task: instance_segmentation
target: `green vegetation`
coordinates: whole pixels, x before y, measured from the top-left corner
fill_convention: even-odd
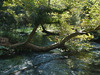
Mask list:
[[[44,52],[52,50],[56,48],[61,48],[59,49],[64,50],[71,51],[69,50],[76,51],[88,50],[92,47],[89,43],[90,40],[94,38],[94,32],[98,34],[100,33],[100,1],[94,0],[1,0],[0,3],[0,36],[9,38],[9,42],[12,44],[7,45],[7,47],[12,48],[17,48],[19,49],[20,47],[23,48],[23,46],[27,49],[38,52]],[[41,41],[42,35],[46,35],[47,33],[48,37],[47,35],[48,40],[52,41],[52,43],[56,42],[57,43],[44,47],[40,47],[39,43],[35,45],[34,46],[35,42]],[[99,37],[98,35],[97,38]],[[18,42],[23,42],[21,43]],[[44,32],[45,34],[43,34]],[[38,37],[40,38],[37,38]],[[36,46],[37,45],[39,46]]]
[[[0,74],[3,75],[100,75],[100,0],[0,0]]]

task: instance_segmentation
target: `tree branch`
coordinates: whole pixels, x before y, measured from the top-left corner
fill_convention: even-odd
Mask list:
[[[52,50],[56,48],[61,48],[65,43],[66,42],[76,36],[79,35],[88,34],[86,33],[92,32],[99,29],[100,27],[99,25],[98,27],[97,27],[93,30],[88,32],[84,32],[84,30],[80,32],[76,32],[69,35],[62,39],[61,41],[51,45],[44,47],[37,46],[27,42],[27,43],[24,44],[24,47],[31,49],[32,51],[39,52],[44,52]],[[15,47],[23,44],[22,42],[21,44],[17,45],[19,44],[15,44],[14,46],[11,47]]]
[[[47,31],[43,25],[41,25],[43,30],[42,32],[43,32],[49,35],[59,35],[59,33],[56,33]]]
[[[30,42],[37,29],[39,25],[36,25],[28,37],[28,38],[25,43],[26,43]]]
[[[22,43],[18,43],[8,46],[11,48],[13,48],[21,46],[25,44],[23,41]]]
[[[56,48],[61,48],[65,43],[65,42],[78,35],[87,34],[85,33],[73,33],[63,39],[62,40],[62,41],[48,46],[44,47],[37,46],[30,43],[28,43],[24,46],[31,49],[33,50],[31,51],[40,52],[44,52],[52,50]]]

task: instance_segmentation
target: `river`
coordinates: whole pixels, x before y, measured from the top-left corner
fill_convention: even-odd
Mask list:
[[[37,53],[33,52],[25,53],[13,56],[9,58],[0,58],[0,75],[100,75],[100,44],[96,43],[91,43],[96,46],[88,52],[86,52],[78,53],[73,55],[69,55],[65,54],[63,56],[59,49],[56,49],[52,51],[44,53]],[[45,42],[43,42],[43,39],[41,44],[45,44]],[[46,40],[45,37],[44,39]],[[52,43],[47,43],[50,44]]]

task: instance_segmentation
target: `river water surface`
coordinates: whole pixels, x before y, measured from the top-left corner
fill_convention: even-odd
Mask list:
[[[4,58],[6,59],[0,58],[0,75],[100,75],[100,44],[95,43],[91,43],[95,45],[95,47],[89,52],[78,53],[73,55],[62,55],[59,49],[56,49],[51,52],[43,53],[35,53],[33,52],[25,53],[9,58]]]

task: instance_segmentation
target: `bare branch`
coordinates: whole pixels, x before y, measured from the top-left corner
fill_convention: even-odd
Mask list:
[[[25,43],[31,42],[30,41],[35,33],[39,25],[36,25],[34,29],[32,31],[28,37],[28,38]]]
[[[22,43],[16,44],[10,47],[16,47],[17,46],[24,45],[24,47],[31,49],[33,50],[31,51],[40,52],[44,52],[52,50],[56,48],[61,48],[65,43],[66,42],[76,36],[79,35],[88,34],[86,33],[92,32],[99,29],[100,27],[100,26],[96,27],[95,29],[88,32],[84,32],[84,30],[80,32],[76,32],[69,35],[64,38],[59,42],[48,46],[44,47],[37,46],[33,44],[26,42],[28,43]]]
[[[87,33],[82,33],[76,32],[78,33],[73,33],[69,35],[63,39],[62,40],[62,41],[48,46],[44,47],[37,46],[30,43],[27,43],[25,47],[32,49],[32,51],[39,52],[44,52],[52,50],[56,48],[61,48],[65,43],[65,42],[78,35],[86,34]]]
[[[8,46],[12,48],[24,45],[24,42],[20,43],[18,43]]]

